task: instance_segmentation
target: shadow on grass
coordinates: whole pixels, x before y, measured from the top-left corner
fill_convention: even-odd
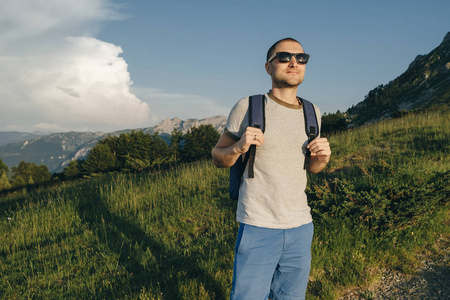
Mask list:
[[[119,279],[113,284],[112,289],[105,289],[101,282],[95,290],[100,292],[94,298],[121,298],[125,296],[137,297],[142,288],[155,291],[150,287],[158,287],[164,299],[184,299],[181,286],[176,277],[170,278],[169,274],[182,274],[182,280],[195,280],[203,285],[209,295],[214,295],[214,299],[225,299],[229,296],[223,292],[222,286],[199,266],[199,262],[203,258],[201,253],[193,253],[181,257],[179,253],[168,249],[153,237],[148,235],[138,226],[119,216],[112,214],[99,194],[93,192],[79,200],[78,211],[81,218],[98,237],[105,248],[119,255],[119,265],[126,269],[129,277],[122,284]],[[151,269],[141,264],[139,258],[149,248],[158,263],[157,268]]]

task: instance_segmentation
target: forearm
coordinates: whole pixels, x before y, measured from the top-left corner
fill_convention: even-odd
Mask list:
[[[321,172],[326,166],[328,162],[329,161],[321,161],[316,157],[312,157],[310,163],[310,167],[308,171],[309,173],[313,173],[315,174]]]
[[[242,153],[238,152],[238,150],[234,144],[227,147],[217,147],[217,146],[213,148],[212,153],[213,162],[216,167],[223,168],[227,168],[232,166],[236,161]]]
[[[234,164],[241,154],[246,153],[251,145],[261,146],[264,141],[264,136],[260,129],[251,127],[247,127],[244,133],[238,141],[230,137],[225,133],[222,134],[218,142],[212,151],[212,156],[214,165],[220,168],[226,168],[230,167]]]

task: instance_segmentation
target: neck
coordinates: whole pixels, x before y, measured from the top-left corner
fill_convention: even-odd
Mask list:
[[[276,97],[282,101],[292,105],[298,105],[297,94],[297,87],[289,88],[279,88],[273,87],[272,90],[272,94]]]

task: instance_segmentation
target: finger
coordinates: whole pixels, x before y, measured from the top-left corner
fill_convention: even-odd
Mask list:
[[[256,141],[258,141],[262,143],[264,140],[264,135],[260,129],[259,128],[247,127],[247,128],[244,134],[246,139],[246,140],[251,141],[251,140]]]
[[[313,153],[317,154],[315,155],[322,156],[330,156],[331,152],[331,151],[324,149],[322,149]]]
[[[308,144],[308,146],[311,146],[317,144],[324,144],[324,143],[328,144],[328,140],[325,138],[317,138],[315,139]]]
[[[245,137],[249,142],[250,140],[250,142],[259,140],[261,137],[259,133],[252,132],[248,132]]]
[[[330,149],[329,144],[327,140],[323,141],[314,141],[310,143],[307,147],[311,152],[315,152],[319,151],[323,149],[324,150],[328,150]]]
[[[258,146],[261,146],[264,140],[263,136],[261,135],[255,135],[251,138],[250,143]]]
[[[252,145],[261,146],[264,140],[264,137],[261,131],[259,129],[257,130],[246,130],[240,141],[242,146],[240,147],[242,152],[244,153],[248,151],[249,147]]]
[[[262,129],[250,127],[247,127],[246,131],[245,129],[245,134],[256,134],[258,135],[263,134],[261,130]]]

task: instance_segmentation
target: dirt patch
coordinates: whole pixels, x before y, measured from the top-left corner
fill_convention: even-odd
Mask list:
[[[344,296],[338,299],[347,300],[358,300],[362,299],[383,300],[389,299],[402,300],[410,299],[450,300],[450,275],[449,256],[450,250],[446,249],[443,254],[438,257],[430,258],[425,257],[420,266],[416,271],[416,275],[406,275],[400,272],[393,270],[384,270],[381,277],[381,280],[370,288],[365,290],[359,289],[349,289]]]

